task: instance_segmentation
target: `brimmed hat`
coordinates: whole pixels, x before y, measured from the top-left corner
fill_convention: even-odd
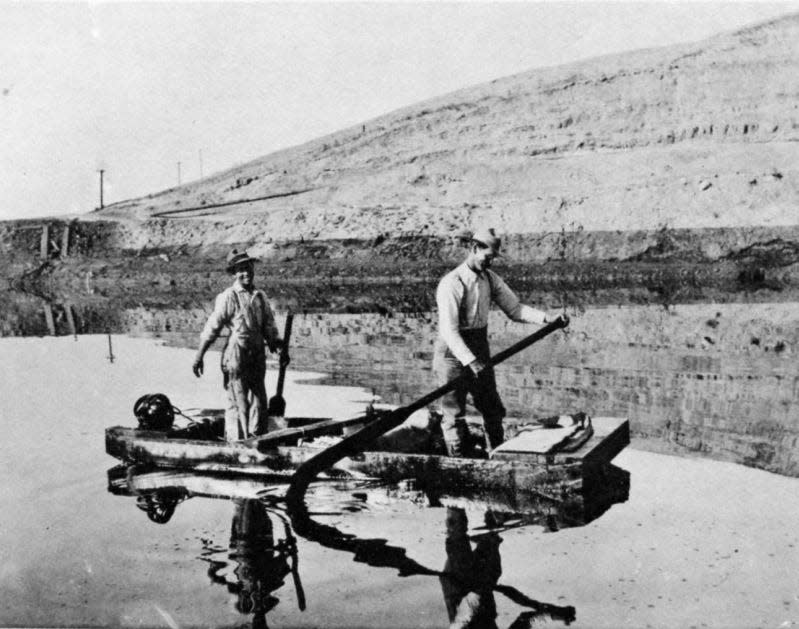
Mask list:
[[[472,241],[476,242],[491,249],[496,256],[500,255],[501,239],[496,234],[494,228],[486,228],[484,229],[478,229],[472,236]]]
[[[255,258],[250,257],[246,252],[239,252],[234,248],[228,255],[226,261],[226,272],[231,273],[237,265],[248,262],[258,262]]]

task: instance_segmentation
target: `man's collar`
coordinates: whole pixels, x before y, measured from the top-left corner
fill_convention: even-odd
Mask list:
[[[233,285],[233,289],[237,292],[246,292],[250,293],[255,292],[256,289],[254,285],[250,288],[246,288],[240,284],[239,279],[235,279]]]
[[[462,265],[465,270],[469,273],[479,278],[483,277],[486,273],[486,271],[478,271],[474,269],[469,265],[468,261],[464,261]]]

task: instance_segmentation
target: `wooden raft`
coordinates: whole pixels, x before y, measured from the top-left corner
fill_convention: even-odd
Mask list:
[[[629,442],[629,424],[625,418],[602,417],[593,419],[594,434],[578,452],[540,455],[513,449],[516,439],[511,439],[500,456],[493,459],[458,459],[440,455],[369,451],[341,460],[329,473],[362,478],[374,478],[388,483],[411,482],[414,489],[424,493],[433,504],[476,504],[502,512],[547,514],[562,523],[589,522],[615,503],[626,501],[629,490],[629,474],[609,463]],[[114,427],[106,430],[106,445],[108,453],[125,461],[147,466],[184,469],[197,473],[260,478],[263,483],[287,481],[297,467],[315,455],[322,446],[278,446],[264,453],[253,441],[233,443],[165,438],[165,433]]]

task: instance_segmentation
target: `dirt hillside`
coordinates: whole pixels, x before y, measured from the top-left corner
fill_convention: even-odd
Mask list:
[[[468,225],[491,222],[507,233],[695,228],[793,225],[798,223],[799,164],[799,13],[694,44],[635,52],[506,77],[420,103],[196,182],[146,197],[112,205],[95,214],[95,218],[200,218],[226,224],[215,229],[167,228],[162,238],[217,238],[228,241],[249,241],[259,249],[278,239],[333,239],[409,235],[446,236]]]

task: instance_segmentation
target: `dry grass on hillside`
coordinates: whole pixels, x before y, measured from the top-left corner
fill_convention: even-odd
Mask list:
[[[383,232],[442,234],[463,223],[490,222],[517,233],[581,228],[585,230],[795,224],[799,182],[795,165],[799,156],[795,95],[799,90],[799,13],[699,43],[631,53],[520,74],[439,97],[185,186],[106,208],[102,216],[146,218],[153,215],[231,220],[240,225],[248,215],[269,215],[273,230],[287,236],[364,237],[378,221]]]

